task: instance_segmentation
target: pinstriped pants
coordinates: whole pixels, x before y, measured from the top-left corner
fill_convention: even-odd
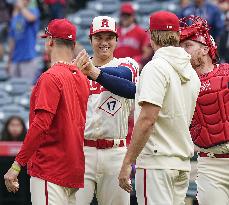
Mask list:
[[[159,169],[142,169],[136,168],[136,193],[137,197],[138,205],[185,205],[185,202],[184,202],[188,188],[189,180],[189,171],[173,170],[167,169],[169,170]]]
[[[78,189],[70,188],[66,188],[52,183],[35,177],[31,177],[30,182],[30,188],[32,205],[80,205],[80,202],[76,203],[75,197],[75,193],[76,193]]]

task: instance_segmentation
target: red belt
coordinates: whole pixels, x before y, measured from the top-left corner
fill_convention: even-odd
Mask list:
[[[96,147],[98,149],[104,149],[120,147],[124,147],[126,146],[126,142],[125,139],[116,139],[110,140],[102,139],[92,140],[84,139],[84,146],[92,147]]]
[[[201,157],[205,157],[216,158],[229,158],[229,153],[223,154],[218,154],[210,153],[200,152],[197,154]]]

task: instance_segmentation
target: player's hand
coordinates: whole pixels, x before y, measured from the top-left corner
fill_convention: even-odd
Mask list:
[[[101,71],[100,69],[94,66],[90,58],[85,49],[81,51],[73,61],[73,64],[77,66],[82,72],[93,80],[96,80],[98,77]]]
[[[123,164],[118,178],[119,180],[119,186],[123,189],[129,193],[133,191],[133,189],[131,183],[130,177],[131,171],[132,170],[131,165]]]
[[[24,7],[24,2],[21,0],[17,0],[16,5],[18,9],[22,10]]]
[[[4,174],[5,183],[7,190],[10,192],[16,193],[19,189],[19,185],[17,177],[18,177],[19,173],[20,172],[13,170],[11,167],[5,175]]]
[[[88,76],[90,73],[92,69],[93,71],[94,65],[92,63],[92,62],[90,58],[85,49],[83,49],[77,56],[73,61],[73,62],[84,74]]]

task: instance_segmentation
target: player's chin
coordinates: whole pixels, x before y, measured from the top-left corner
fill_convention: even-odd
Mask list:
[[[107,51],[102,51],[104,52],[100,52],[99,55],[101,58],[105,59],[109,58],[112,54],[111,52]]]

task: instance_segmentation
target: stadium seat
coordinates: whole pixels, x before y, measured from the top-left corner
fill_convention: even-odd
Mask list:
[[[142,28],[146,30],[149,28],[149,15],[146,15],[142,16],[142,17],[138,19],[139,25],[141,25]]]
[[[160,10],[164,10],[164,8],[162,4],[160,3],[154,2],[156,3],[146,4],[139,4],[139,9],[138,7],[137,13],[140,15],[148,15],[152,13]]]
[[[17,78],[12,78],[4,85],[3,89],[7,92],[12,95],[21,95],[25,93],[30,89],[31,81],[33,79]]]
[[[0,81],[5,81],[9,79],[9,76],[5,69],[6,68],[0,68]]]
[[[84,30],[86,29],[84,29],[79,26],[77,26],[77,31],[76,40],[77,42],[79,38],[80,40],[80,38],[86,36],[84,35],[88,35],[88,33]]]
[[[18,105],[14,104],[9,104],[11,105],[7,105],[0,107],[0,121],[4,122],[7,119],[11,116],[15,115],[17,116],[21,116],[23,118],[27,115],[28,117],[28,112],[22,107]]]
[[[14,97],[14,103],[18,104],[18,105],[22,106],[27,109],[29,109],[30,105],[30,93],[28,92],[24,94],[19,96]]]
[[[152,4],[154,0],[135,0],[136,3],[141,4]]]
[[[11,103],[12,103],[13,99],[10,95],[9,97],[9,94],[2,90],[0,90],[0,106],[7,105]]]
[[[93,51],[91,45],[89,44],[87,44],[85,45],[84,46],[85,49],[91,57],[93,55]]]
[[[101,2],[102,4],[107,3],[114,3],[112,4],[116,3],[120,3],[120,1],[118,0],[97,0],[97,2]]]
[[[89,31],[85,30],[83,31],[85,31],[85,35],[81,36],[78,40],[79,43],[83,46],[90,43],[89,40],[89,35],[88,37]]]
[[[93,9],[84,9],[80,10],[74,14],[68,16],[68,19],[74,23],[75,25],[80,26],[84,28],[89,28],[91,24],[92,19],[96,16],[98,16],[98,14],[94,7]]]
[[[118,10],[119,10],[120,5],[114,2],[110,2],[108,3],[103,3],[101,9],[102,10],[97,11],[101,14],[99,15],[108,15],[108,16],[113,13],[117,11]]]

